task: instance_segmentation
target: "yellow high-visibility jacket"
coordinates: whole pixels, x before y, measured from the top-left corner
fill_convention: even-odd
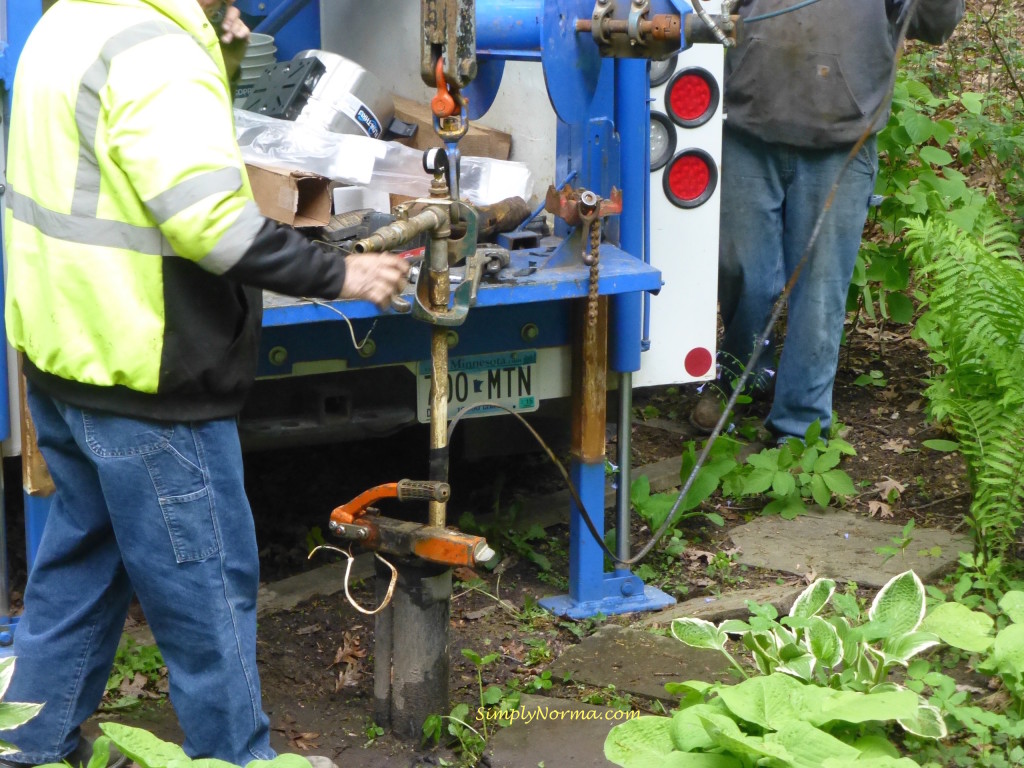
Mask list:
[[[217,418],[236,414],[255,374],[264,287],[288,294],[337,298],[344,279],[344,260],[258,214],[234,133],[231,93],[217,36],[196,0],[60,0],[38,23],[24,48],[15,78],[11,113],[5,229],[8,270],[6,321],[11,344],[25,353],[27,377],[48,393],[79,406],[168,420]]]

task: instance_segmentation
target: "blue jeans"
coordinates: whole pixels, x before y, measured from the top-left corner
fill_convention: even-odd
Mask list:
[[[755,340],[764,330],[775,302],[803,256],[821,211],[848,155],[849,149],[819,150],[767,143],[735,130],[724,131],[719,278],[719,303],[725,331],[720,353],[724,381],[735,380],[751,356]],[[825,435],[831,424],[832,392],[846,310],[846,300],[877,171],[876,143],[873,136],[854,158],[842,178],[809,257],[789,298],[786,332],[777,371],[773,403],[765,424],[775,435],[802,437],[810,424],[819,419]],[[763,369],[774,367],[771,343],[762,353],[752,377],[765,381]]]
[[[269,721],[263,710],[256,661],[256,606],[259,566],[253,519],[244,490],[242,463],[236,424],[230,419],[189,424],[153,422],[77,408],[49,397],[29,385],[28,399],[40,447],[57,487],[24,597],[25,609],[15,633],[16,670],[5,700],[46,703],[39,716],[3,736],[23,750],[4,759],[33,763],[58,761],[78,744],[80,723],[94,713],[102,697],[134,589],[167,665],[172,702],[185,736],[184,750],[192,757],[214,757],[239,765],[276,756],[269,743]]]

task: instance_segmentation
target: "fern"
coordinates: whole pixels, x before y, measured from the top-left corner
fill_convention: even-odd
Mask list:
[[[979,218],[970,233],[959,228],[948,219],[910,220],[906,234],[907,254],[915,266],[919,286],[925,293],[926,310],[914,333],[927,343],[937,372],[926,389],[930,416],[953,429],[967,465],[972,498],[968,521],[981,564],[1014,552],[1018,529],[1024,521],[1024,264],[1018,251],[1017,237],[1005,219],[991,212]]]

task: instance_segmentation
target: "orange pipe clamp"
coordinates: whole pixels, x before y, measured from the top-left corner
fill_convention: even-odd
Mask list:
[[[419,481],[404,479],[397,482],[379,485],[366,491],[347,503],[337,507],[331,512],[330,521],[336,524],[351,524],[366,513],[374,503],[384,499],[395,498],[399,501],[423,500],[445,502],[450,498],[450,487],[447,483],[435,481]]]
[[[431,101],[431,108],[434,115],[439,118],[444,118],[449,117],[456,112],[456,106],[455,101],[448,89],[448,86],[444,76],[444,62],[442,57],[439,57],[435,69],[435,76],[437,88],[437,92],[433,97]]]

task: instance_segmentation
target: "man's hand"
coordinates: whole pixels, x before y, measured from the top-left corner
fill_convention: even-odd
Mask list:
[[[219,30],[215,30],[219,35],[226,69],[229,80],[233,80],[238,71],[249,44],[250,30],[242,19],[240,11],[231,4],[227,8]]]
[[[398,256],[386,253],[364,253],[345,256],[345,277],[340,299],[364,299],[372,302],[382,309],[389,308],[393,298],[398,296],[406,286],[409,265],[406,260]]]

